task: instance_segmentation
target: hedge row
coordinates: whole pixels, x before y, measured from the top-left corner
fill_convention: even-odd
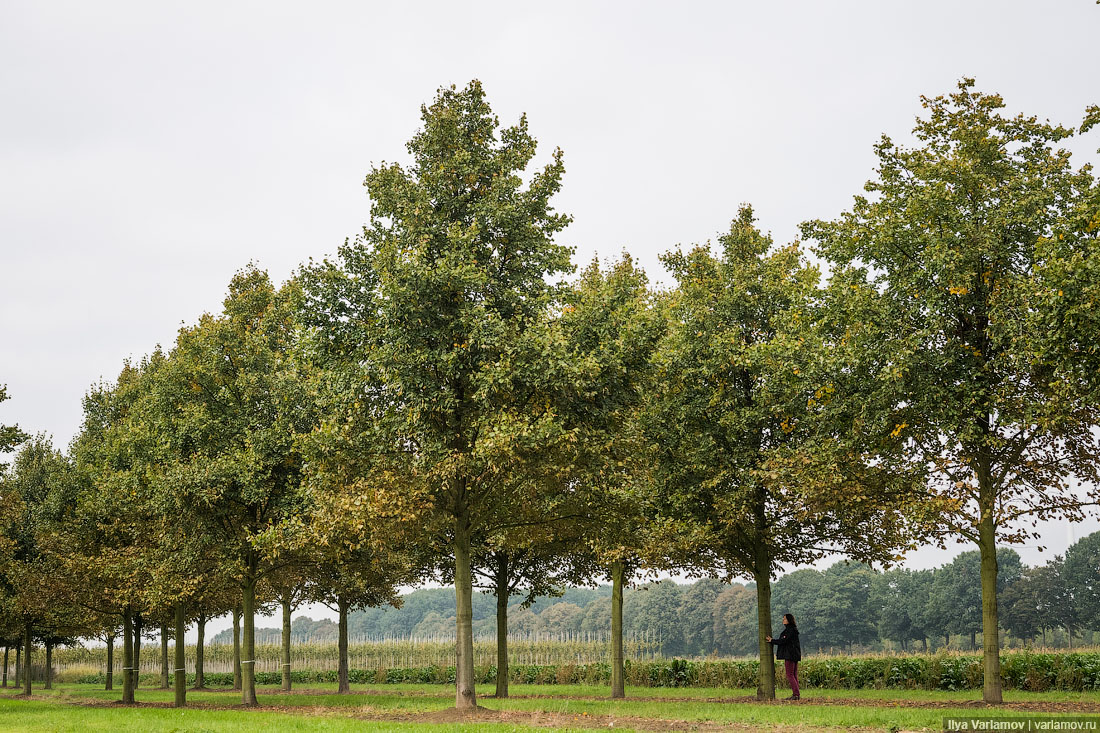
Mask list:
[[[981,657],[941,656],[869,657],[806,659],[800,665],[800,680],[802,687],[839,689],[878,688],[945,690],[981,689],[983,672]],[[1002,656],[1002,670],[1005,688],[1033,691],[1061,690],[1066,691],[1100,690],[1100,653],[1045,654],[1022,652]],[[674,659],[626,662],[626,682],[631,685],[649,687],[704,687],[755,688],[758,661],[698,661]],[[610,665],[606,663],[545,665],[511,665],[508,672],[511,683],[610,685]],[[350,669],[350,682],[359,684],[431,683],[454,684],[455,667],[432,666],[419,668]],[[293,670],[293,683],[336,682],[336,671]],[[475,667],[477,683],[493,683],[497,672],[494,666]],[[231,686],[232,674],[218,673],[205,675],[209,686]],[[277,672],[261,672],[256,674],[258,684],[279,684],[282,676]],[[79,682],[102,684],[105,678],[102,674],[82,676]],[[159,684],[159,675],[142,675],[143,684]],[[783,674],[777,669],[777,682],[784,686]],[[188,674],[188,685],[194,685],[194,674]]]

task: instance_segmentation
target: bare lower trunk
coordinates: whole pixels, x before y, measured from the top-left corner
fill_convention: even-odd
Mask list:
[[[204,642],[205,624],[206,618],[204,614],[200,614],[197,620],[197,636],[195,658],[195,689],[203,689],[205,686],[204,671]]]
[[[161,656],[161,689],[168,689],[170,685],[169,663],[168,642],[168,623],[162,623],[160,630]]]
[[[22,662],[22,645],[20,642],[16,647],[14,685],[16,689],[21,688]]]
[[[134,677],[132,672],[134,664],[134,646],[133,615],[127,610],[123,615],[123,665],[122,672],[123,684],[122,703],[127,704],[133,704],[135,700]]]
[[[234,690],[242,690],[241,642],[241,612],[239,607],[235,607],[233,613],[233,654]]]
[[[625,667],[623,649],[623,629],[622,620],[623,598],[625,579],[625,563],[621,560],[613,562],[611,567],[612,581],[611,628],[612,661],[611,666],[611,698],[625,698]]]
[[[255,562],[250,553],[249,564],[243,589],[243,645],[242,653],[245,658],[241,660],[242,680],[242,704],[248,706],[254,706],[258,704],[255,688],[255,645],[254,626],[256,571]]]
[[[29,697],[32,693],[31,669],[33,640],[32,637],[32,624],[26,623],[24,629],[24,636],[23,645],[24,649],[23,658],[23,694]]]
[[[337,597],[338,610],[338,694],[350,694],[348,662],[348,602],[342,597]]]
[[[178,708],[185,707],[186,703],[185,643],[185,637],[186,623],[183,604],[181,603],[176,605],[175,614],[175,634],[173,676],[174,680],[174,706]]]
[[[508,555],[504,552],[498,553],[495,583],[497,606],[496,620],[497,624],[496,634],[497,662],[495,698],[507,698],[509,694],[508,685],[509,669],[508,650],[508,610],[509,592]]]
[[[467,517],[456,517],[454,547],[455,555],[456,631],[456,709],[476,709],[476,699],[474,683],[472,627],[472,591],[471,540]]]
[[[984,673],[983,700],[987,703],[999,703],[1003,702],[999,645],[998,612],[996,592],[998,569],[995,540],[995,532],[992,515],[992,500],[990,500],[988,510],[983,506],[980,522],[980,541],[983,635],[983,669]]]
[[[45,672],[44,689],[52,689],[52,662],[53,643],[50,639],[45,642]]]
[[[0,683],[0,688],[8,688],[8,672],[10,645],[5,645],[4,650],[3,664],[2,679],[2,683]]]
[[[288,597],[282,600],[282,642],[281,687],[282,691],[288,692],[292,690],[291,673],[291,605]]]
[[[114,646],[115,638],[113,634],[109,634],[106,639],[107,645],[107,656],[106,673],[105,690],[113,690],[113,682]]]
[[[771,634],[771,586],[770,571],[766,570],[754,573],[754,580],[756,584],[758,612],[757,624],[758,630],[759,671],[758,676],[757,699],[764,700],[775,700],[775,667],[772,646],[765,638]],[[758,558],[758,567],[770,568],[770,562],[766,562],[761,566]]]

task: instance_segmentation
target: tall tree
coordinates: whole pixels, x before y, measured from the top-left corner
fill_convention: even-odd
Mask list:
[[[178,517],[187,517],[197,541],[219,548],[221,569],[238,580],[243,623],[242,698],[244,705],[256,705],[254,616],[258,605],[257,589],[259,581],[283,562],[257,545],[258,538],[301,514],[308,506],[308,498],[301,486],[302,460],[298,437],[312,429],[314,418],[307,380],[293,354],[296,335],[297,289],[293,283],[278,291],[263,271],[248,267],[233,276],[221,316],[204,315],[196,326],[181,328],[173,352],[156,384],[153,425],[164,425],[164,484],[175,489],[162,497]]]
[[[874,364],[878,377],[865,384],[869,400],[889,404],[895,447],[914,467],[930,467],[930,487],[953,505],[941,513],[943,533],[977,546],[981,556],[984,700],[1002,701],[997,608],[997,544],[1040,536],[1028,523],[1034,519],[1081,520],[1086,506],[1096,501],[1100,464],[1100,440],[1093,429],[1100,419],[1094,376],[1078,363],[1100,349],[1100,332],[1081,328],[1065,346],[1052,347],[1045,334],[1091,316],[1079,307],[1081,294],[1093,287],[1065,269],[1066,262],[1096,269],[1098,230],[1087,212],[1094,211],[1095,184],[1088,167],[1073,170],[1069,153],[1054,147],[1074,131],[1026,116],[1004,117],[1001,96],[974,91],[972,79],[963,79],[954,95],[922,99],[929,115],[916,121],[917,147],[903,148],[884,136],[876,147],[877,177],[865,185],[871,196],[858,196],[851,210],[832,222],[809,222],[802,227],[837,271],[878,298],[877,338],[869,340],[864,362]]]
[[[759,698],[775,698],[774,659],[766,636],[771,634],[771,582],[781,565],[806,563],[836,550],[862,561],[889,560],[910,541],[905,516],[899,511],[910,487],[904,474],[895,474],[885,462],[874,462],[848,434],[861,386],[851,383],[844,350],[832,350],[834,334],[819,322],[819,278],[797,245],[779,248],[755,226],[752,208],[744,205],[727,233],[720,236],[718,254],[707,245],[666,254],[662,259],[678,285],[668,298],[669,327],[656,358],[661,389],[653,397],[651,437],[660,447],[660,480],[665,489],[665,516],[683,517],[695,525],[696,563],[708,570],[749,577],[755,582],[758,604]]]
[[[22,635],[23,677],[23,694],[30,696],[32,689],[30,670],[35,637],[48,637],[61,600],[60,589],[55,580],[55,560],[50,551],[48,527],[66,511],[71,499],[71,466],[67,458],[53,448],[50,440],[45,435],[38,435],[28,441],[17,455],[9,473],[3,477],[2,490],[15,511],[0,516],[0,536],[7,537],[10,543],[7,561],[0,569],[0,587],[7,598],[8,613],[16,619]]]
[[[429,533],[442,532],[453,556],[457,610],[456,707],[474,708],[472,625],[472,539],[512,523],[545,489],[531,474],[546,449],[564,439],[541,385],[564,368],[554,362],[553,337],[545,318],[560,289],[547,281],[570,269],[568,248],[553,241],[570,219],[554,212],[549,200],[558,191],[564,169],[560,152],[525,185],[523,177],[537,149],[524,117],[513,127],[501,128],[476,80],[463,89],[441,89],[432,105],[422,108],[423,128],[409,141],[410,165],[383,165],[370,171],[365,181],[372,202],[371,221],[359,241],[341,250],[341,264],[350,281],[374,289],[375,305],[369,320],[335,327],[337,335],[359,328],[353,337],[369,347],[368,361],[384,391],[379,402],[378,444],[405,455],[402,493],[388,491],[390,504],[422,509]],[[357,300],[341,300],[324,310],[338,321]]]
[[[573,551],[572,562],[579,567],[594,567],[612,583],[611,610],[611,697],[625,697],[625,665],[623,647],[624,590],[640,569],[671,569],[680,558],[674,550],[677,523],[657,522],[657,487],[653,477],[654,450],[645,433],[643,417],[647,398],[653,387],[652,357],[665,325],[645,274],[627,253],[604,268],[594,258],[573,287],[559,319],[570,351],[574,374],[557,398],[561,413],[576,436],[566,467],[573,497],[587,540]]]

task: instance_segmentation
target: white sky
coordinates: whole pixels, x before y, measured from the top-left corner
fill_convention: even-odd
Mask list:
[[[657,254],[679,243],[699,242],[726,228],[741,202],[752,202],[763,225],[782,243],[793,239],[800,220],[838,215],[873,173],[872,145],[883,132],[904,141],[920,108],[919,95],[949,93],[962,75],[977,77],[979,89],[1003,93],[1010,108],[1076,125],[1088,103],[1100,103],[1100,7],[1091,0],[948,2],[551,2],[382,3],[354,2],[47,2],[0,1],[0,372],[13,399],[0,406],[0,422],[49,433],[64,447],[79,426],[81,395],[94,380],[116,376],[123,359],[172,342],[178,326],[218,307],[234,270],[254,260],[280,281],[304,260],[330,253],[368,219],[368,201],[361,183],[372,162],[404,159],[404,143],[418,127],[420,107],[440,86],[482,79],[495,112],[508,124],[525,110],[544,157],[557,145],[564,149],[567,172],[558,207],[577,219],[561,240],[576,246],[576,263],[628,249],[661,282]],[[922,551],[910,564],[925,567],[950,559],[949,552]],[[1057,524],[1048,533],[1053,551],[1063,551],[1070,532]],[[1078,538],[1100,526],[1094,522],[1074,529]],[[1025,563],[1045,558],[1024,547]]]

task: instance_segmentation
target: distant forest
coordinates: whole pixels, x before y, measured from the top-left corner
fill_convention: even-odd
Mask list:
[[[981,638],[981,614],[979,553],[973,550],[934,570],[917,571],[902,569],[879,572],[860,564],[840,562],[823,571],[803,569],[786,574],[774,582],[772,613],[778,628],[780,613],[793,612],[799,624],[803,648],[810,651],[863,651],[889,649],[975,648]],[[1069,646],[1100,641],[1097,601],[1100,594],[1100,535],[1099,531],[1073,545],[1066,554],[1038,567],[1025,567],[1014,550],[1002,548],[998,551],[1000,619],[1008,645]],[[624,632],[628,638],[650,639],[663,656],[738,656],[756,653],[756,599],[754,586],[706,578],[687,585],[664,580],[625,591]],[[516,603],[509,610],[510,635],[537,639],[606,638],[610,632],[610,586],[566,588],[560,597],[540,597],[529,609]],[[370,608],[349,614],[349,635],[352,640],[395,638],[451,639],[455,632],[455,596],[452,588],[420,589],[404,596],[402,608]],[[337,623],[300,616],[292,622],[293,642],[336,642]],[[473,599],[475,637],[495,637],[495,597],[479,593]],[[281,631],[274,628],[257,628],[257,643],[278,644]],[[214,643],[231,643],[231,629],[214,636]]]

